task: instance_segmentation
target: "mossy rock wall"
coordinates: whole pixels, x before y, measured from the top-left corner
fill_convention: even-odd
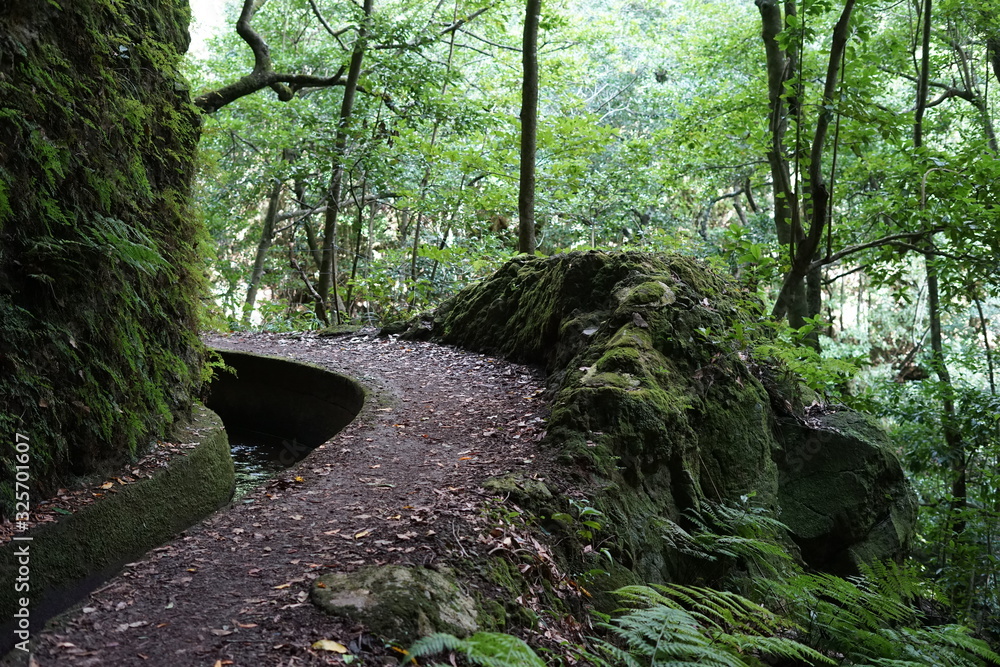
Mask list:
[[[198,250],[200,227],[188,212],[188,194],[200,120],[176,67],[188,44],[189,9],[185,0],[4,0],[0,8],[0,348],[0,512],[10,512],[13,443],[17,432],[30,438],[32,497],[37,501],[72,474],[85,474],[105,462],[119,461],[165,431],[175,419],[187,412],[201,379],[201,347],[196,335],[196,314],[202,274]]]
[[[857,560],[890,557],[904,549],[913,528],[913,495],[885,438],[859,428],[844,436],[835,424],[807,420],[793,382],[775,382],[781,371],[749,362],[750,325],[763,318],[761,304],[728,279],[691,258],[635,253],[587,252],[542,259],[515,258],[484,283],[465,290],[438,311],[423,328],[444,341],[547,366],[555,393],[546,442],[559,450],[566,461],[586,469],[599,495],[591,500],[609,517],[621,549],[618,557],[640,580],[690,580],[696,576],[680,556],[664,547],[664,519],[683,524],[685,510],[698,510],[705,500],[734,503],[747,496],[775,510],[797,502],[793,488],[810,488],[807,477],[838,457],[864,460],[838,479],[845,498],[817,511],[835,514],[820,520],[805,511],[779,515],[795,531],[807,533],[817,565],[857,566]],[[798,444],[825,432],[823,458]],[[802,466],[784,449],[788,442],[813,456]],[[834,542],[843,558],[829,558],[826,552]],[[864,513],[843,511],[862,504]]]

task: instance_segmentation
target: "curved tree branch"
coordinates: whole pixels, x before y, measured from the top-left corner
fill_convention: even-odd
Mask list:
[[[279,73],[274,71],[269,46],[260,34],[255,31],[251,24],[253,17],[268,0],[244,0],[243,8],[236,25],[237,32],[254,54],[254,66],[252,71],[237,81],[219,89],[202,94],[194,100],[194,104],[207,113],[212,113],[241,97],[254,93],[264,88],[270,88],[276,92],[279,100],[288,101],[294,97],[296,91],[303,87],[328,87],[342,85],[346,83],[342,78],[344,67],[334,77],[325,77],[312,75]]]
[[[883,237],[879,239],[869,242],[847,247],[833,254],[813,262],[808,266],[808,270],[814,270],[837,262],[845,257],[867,249],[889,245],[903,246],[903,240],[916,241],[927,237],[943,230],[945,227],[936,227],[929,230],[896,234]]]

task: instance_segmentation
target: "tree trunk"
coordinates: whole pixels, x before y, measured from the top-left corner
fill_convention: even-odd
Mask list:
[[[243,311],[243,322],[248,323],[252,315],[259,286],[264,270],[266,255],[273,243],[275,222],[281,207],[281,203],[283,187],[283,182],[276,178],[269,196],[268,207],[264,218],[254,264],[248,284],[246,299]]]
[[[784,52],[776,41],[784,26],[779,3],[775,0],[756,0],[762,22],[762,37],[765,47],[765,54],[768,79],[770,145],[766,156],[771,170],[774,193],[774,213],[776,234],[780,245],[789,245],[793,242],[792,221],[798,210],[794,189],[792,185],[783,143],[788,124],[784,100],[785,84],[794,75]]]
[[[518,203],[519,221],[518,248],[520,253],[535,254],[535,165],[537,146],[537,131],[539,83],[537,53],[538,33],[541,9],[541,0],[526,0],[526,8],[523,38],[523,71],[521,119],[520,174]]]
[[[318,291],[320,298],[316,304],[316,316],[326,324],[331,323],[326,309],[331,285],[334,292],[334,307],[336,324],[340,324],[339,298],[336,277],[337,270],[336,243],[338,217],[339,213],[347,142],[347,130],[350,122],[364,55],[368,30],[367,25],[372,13],[373,0],[363,0],[364,21],[359,28],[350,63],[341,109],[336,139],[329,193],[329,203],[325,215],[322,264],[320,272]]]
[[[780,97],[784,89],[784,56],[777,42],[777,35],[781,26],[780,12],[774,0],[756,0],[762,17],[772,111],[772,146],[769,156],[775,181],[774,190],[777,225],[779,200],[790,202],[792,260],[772,312],[774,318],[787,317],[792,326],[801,327],[806,317],[817,315],[821,309],[821,291],[812,289],[811,297],[805,284],[827,228],[830,196],[823,170],[823,158],[830,121],[834,114],[826,110],[836,106],[836,98],[855,0],[847,0],[833,31],[821,105],[824,111],[817,116],[810,152],[803,208],[808,222],[808,232],[801,227],[800,209],[795,190],[787,179],[789,174],[788,164],[777,135],[782,131],[781,119],[777,115],[781,110]],[[810,343],[818,348],[818,338],[811,338]]]
[[[954,388],[943,350],[939,279],[933,255],[934,243],[932,235],[927,242],[924,257],[928,296],[928,313],[930,324],[932,355],[932,366],[942,386],[942,429],[953,474],[951,493],[952,497],[951,507],[952,511],[951,526],[954,533],[958,535],[964,532],[965,522],[961,515],[967,504],[967,482],[965,446],[957,423],[954,399]],[[921,42],[922,51],[921,66],[918,79],[913,138],[914,147],[920,149],[923,144],[923,119],[927,104],[930,70],[930,46],[932,11],[932,0],[923,0],[923,26]],[[921,211],[925,210],[926,204],[925,189],[922,185],[920,207]],[[922,177],[925,184],[930,170]]]
[[[364,225],[364,212],[365,208],[364,204],[367,194],[368,181],[366,171],[362,183],[362,195],[359,202],[355,197],[355,202],[357,209],[357,214],[355,224],[355,230],[356,234],[354,248],[351,273],[347,295],[345,299],[345,305],[349,316],[353,309],[353,295],[360,255],[362,238]]]

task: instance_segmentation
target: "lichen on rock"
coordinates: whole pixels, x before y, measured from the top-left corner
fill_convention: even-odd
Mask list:
[[[597,494],[591,502],[608,516],[619,549],[617,560],[644,581],[682,580],[691,576],[682,557],[664,545],[665,522],[683,522],[686,511],[698,511],[704,502],[737,503],[750,496],[788,522],[808,564],[846,571],[864,561],[897,556],[908,546],[915,514],[914,496],[886,439],[870,424],[839,411],[819,420],[808,417],[796,381],[775,381],[786,371],[752,360],[752,347],[767,337],[762,304],[732,281],[692,258],[641,253],[588,252],[544,258],[516,257],[483,283],[466,289],[411,331],[430,334],[442,341],[547,367],[554,396],[545,440],[568,463],[584,470]],[[842,499],[814,503],[795,490],[809,487],[809,476],[824,475]],[[794,447],[810,447],[821,441],[824,449],[796,467]],[[851,461],[842,472],[831,465],[838,460]]]
[[[331,614],[348,618],[363,624],[371,631],[389,639],[405,643],[436,632],[444,632],[464,637],[478,630],[476,605],[472,598],[463,593],[450,572],[392,565],[364,567],[352,573],[331,573],[318,578],[311,588],[311,599],[318,607]]]

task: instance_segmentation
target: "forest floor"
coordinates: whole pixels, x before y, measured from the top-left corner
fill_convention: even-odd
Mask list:
[[[548,452],[538,447],[545,430],[544,375],[540,370],[445,346],[360,335],[330,338],[307,334],[238,334],[208,337],[209,346],[279,356],[316,364],[357,379],[371,394],[355,422],[290,469],[129,566],[37,635],[33,661],[39,665],[137,665],[243,667],[345,664],[366,665],[398,664],[399,651],[351,621],[326,615],[308,600],[312,580],[331,571],[350,572],[364,565],[397,564],[426,567],[501,557],[497,531],[487,507],[496,502],[480,485],[486,478],[515,471],[567,491]],[[484,579],[468,584],[485,597],[508,595]],[[345,645],[346,655],[311,648],[315,642],[326,639]]]

